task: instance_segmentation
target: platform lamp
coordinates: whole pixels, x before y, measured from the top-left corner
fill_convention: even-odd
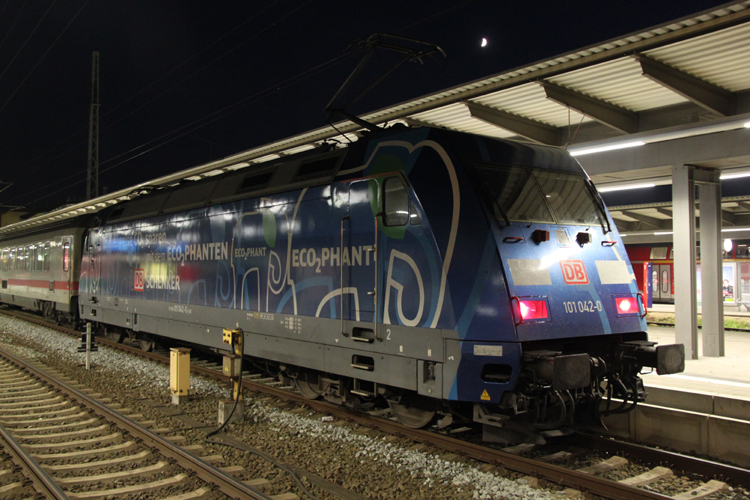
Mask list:
[[[733,248],[733,243],[731,239],[727,238],[728,239],[725,239],[723,243],[723,247],[724,251],[728,254],[730,254]]]

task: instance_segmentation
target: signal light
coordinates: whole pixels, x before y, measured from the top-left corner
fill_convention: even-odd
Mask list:
[[[519,307],[522,320],[532,320],[549,319],[549,314],[547,305],[545,300],[519,300]]]

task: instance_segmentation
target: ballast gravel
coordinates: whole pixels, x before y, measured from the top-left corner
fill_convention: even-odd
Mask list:
[[[438,454],[406,449],[414,444],[406,440],[364,434],[354,425],[339,421],[324,422],[321,415],[308,411],[289,412],[274,407],[271,398],[260,397],[246,399],[245,422],[228,426],[230,435],[280,459],[370,498],[550,499],[566,498],[564,493],[543,488],[533,489],[514,473],[502,475],[480,471],[476,463],[444,461]],[[187,438],[188,443],[203,444],[207,452],[221,454],[227,459],[222,465],[243,465],[249,469],[249,478],[261,476],[272,480],[275,492],[293,491],[303,498],[307,498],[286,476],[268,463],[231,448],[210,445],[202,441],[202,435],[195,431],[180,430],[177,421],[166,418],[137,400],[145,397],[166,403],[169,399],[169,367],[102,347],[91,356],[95,368],[87,373],[80,365],[84,363],[85,355],[77,352],[80,341],[49,329],[0,315],[0,343],[26,358],[37,359],[64,372],[78,381],[157,422],[159,426],[171,427]],[[225,386],[198,376],[191,376],[191,401],[179,408],[195,419],[215,425],[218,399],[227,399],[230,393]],[[328,492],[311,487],[312,491],[321,498],[333,498]]]

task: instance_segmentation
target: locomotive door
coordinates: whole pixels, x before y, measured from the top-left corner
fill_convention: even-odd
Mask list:
[[[378,302],[376,280],[376,275],[378,271],[376,242],[377,236],[377,224],[372,208],[377,206],[377,199],[373,200],[373,196],[377,196],[377,189],[371,189],[371,184],[376,185],[373,180],[352,181],[348,189],[348,208],[347,215],[341,222],[341,238],[338,258],[341,272],[342,302],[342,331],[351,335],[351,339],[366,342],[374,341],[377,328],[376,310]],[[335,254],[331,259],[335,261]]]

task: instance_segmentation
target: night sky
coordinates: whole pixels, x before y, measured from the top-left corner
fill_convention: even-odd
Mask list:
[[[100,51],[100,187],[112,191],[325,125],[324,108],[363,54],[344,50],[349,43],[376,33],[392,33],[425,40],[440,46],[448,56],[404,65],[350,110],[360,114],[530,63],[714,7],[725,2],[704,0],[552,1],[445,0],[357,2],[290,0],[260,2],[148,0],[0,0],[0,180],[13,185],[0,193],[0,205],[47,211],[68,201],[81,201],[85,194],[92,51]],[[396,54],[381,53],[374,58],[366,77],[377,74],[395,60]]]

